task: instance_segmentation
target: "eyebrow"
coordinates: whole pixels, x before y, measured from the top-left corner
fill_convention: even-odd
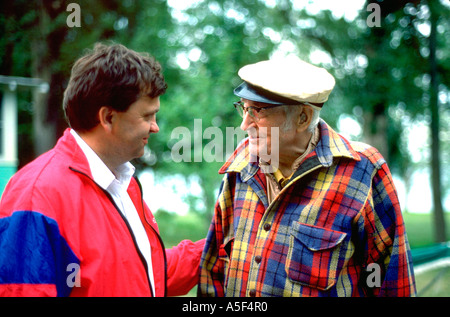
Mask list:
[[[143,113],[142,114],[143,117],[150,116],[155,114],[159,112],[160,108],[158,108],[158,109],[150,111],[147,111]]]

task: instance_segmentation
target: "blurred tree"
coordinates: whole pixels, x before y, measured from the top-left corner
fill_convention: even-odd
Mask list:
[[[386,1],[368,0],[365,7],[372,3],[380,6],[381,27],[368,27],[367,20],[371,11],[362,10],[356,20],[350,23],[341,19],[335,20],[328,11],[308,17],[315,22],[312,27],[299,30],[298,34],[306,36],[322,50],[329,54],[331,61],[328,66],[338,80],[334,93],[336,97],[327,103],[336,106],[336,101],[342,103],[334,117],[339,118],[339,111],[351,114],[358,120],[363,128],[362,140],[378,148],[387,160],[394,173],[401,176],[408,183],[416,164],[412,164],[405,131],[407,127],[425,120],[430,122],[431,148],[432,156],[430,162],[432,173],[433,209],[435,217],[436,242],[445,241],[445,223],[443,215],[440,170],[441,155],[440,148],[440,135],[448,135],[449,126],[439,124],[439,114],[449,115],[448,109],[439,104],[438,94],[448,95],[448,78],[449,70],[448,53],[444,53],[449,44],[445,32],[449,27],[449,7],[443,5],[442,1],[422,1],[418,0]],[[289,21],[300,21],[307,18],[304,13],[289,9],[284,22],[294,25]],[[428,35],[427,28],[431,30]]]
[[[437,29],[439,12],[442,10],[437,1],[428,1],[430,13],[429,22],[430,20],[429,51],[429,70],[430,78],[429,101],[431,116],[430,131],[431,129],[431,154],[432,187],[433,197],[434,216],[435,228],[435,237],[437,242],[446,242],[446,228],[443,208],[442,203],[440,155],[440,129],[439,102],[438,98],[439,90],[439,82],[438,61],[436,56],[437,52]]]
[[[88,6],[99,8],[95,11],[100,15],[107,10],[103,3],[110,5],[113,1],[82,2],[81,6],[83,22],[81,28],[70,29],[66,23],[67,16],[71,13],[66,11],[69,2],[56,0],[21,1],[1,2],[1,9],[0,18],[4,21],[3,26],[6,35],[0,39],[1,57],[0,67],[2,75],[9,75],[41,78],[50,84],[50,88],[48,94],[34,93],[32,99],[32,130],[28,132],[34,146],[32,149],[19,146],[19,168],[31,159],[53,147],[57,139],[67,126],[61,106],[63,94],[70,72],[71,63],[82,53],[83,48],[91,46],[93,42],[102,38],[102,33],[108,25],[98,23],[97,32],[89,33],[89,25],[86,21],[90,15]],[[77,33],[80,34],[78,41],[74,41]],[[31,156],[27,152],[34,152]]]
[[[433,209],[436,239],[437,242],[445,241],[445,223],[442,204],[441,179],[440,165],[441,161],[440,144],[440,130],[449,130],[439,125],[439,116],[440,108],[438,99],[439,89],[439,74],[448,74],[449,64],[445,62],[445,58],[437,58],[437,54],[442,54],[442,50],[446,47],[438,37],[446,36],[437,34],[437,25],[442,29],[448,26],[449,10],[438,1],[387,1],[380,3],[383,20],[382,28],[371,28],[369,36],[365,37],[369,62],[366,78],[368,85],[369,98],[367,99],[369,108],[365,119],[366,135],[369,139],[375,137],[373,144],[379,144],[381,150],[392,162],[392,168],[406,179],[411,173],[411,161],[404,143],[394,142],[400,137],[406,125],[402,121],[406,118],[392,115],[400,110],[403,114],[407,113],[412,120],[412,125],[419,118],[425,117],[430,123],[431,153],[431,179],[433,198]],[[448,80],[441,83],[448,88]]]
[[[66,23],[66,17],[64,4],[60,1],[50,1],[38,0],[40,1],[27,2],[29,13],[34,13],[34,18],[30,23],[31,29],[25,36],[29,40],[31,52],[31,73],[32,77],[39,78],[49,83],[50,87],[48,94],[43,94],[36,91],[33,94],[33,124],[34,152],[38,155],[43,153],[53,147],[60,132],[61,126],[63,125],[61,103],[64,88],[63,85],[66,72],[55,65],[61,58],[61,47],[65,40],[68,30]]]
[[[19,0],[0,3],[0,31],[5,35],[0,38],[0,74],[6,75],[42,77],[50,82],[50,91],[44,100],[35,95],[33,106],[35,156],[53,145],[66,126],[61,109],[62,95],[68,80],[72,63],[88,48],[92,48],[95,42],[113,40],[138,51],[150,52],[162,65],[169,89],[161,98],[162,107],[158,117],[160,132],[151,138],[148,151],[144,158],[136,162],[139,168],[151,167],[158,178],[175,174],[198,181],[202,188],[202,197],[191,197],[192,209],[211,213],[215,202],[215,195],[222,178],[216,173],[226,157],[224,152],[221,160],[209,162],[202,154],[200,162],[195,162],[199,143],[203,150],[211,140],[204,133],[209,126],[221,128],[224,145],[231,140],[226,139],[226,127],[239,127],[240,121],[231,103],[237,100],[231,91],[241,82],[236,73],[243,65],[269,58],[276,55],[293,53],[306,60],[321,56],[320,63],[332,72],[337,80],[336,87],[322,114],[323,118],[333,126],[337,126],[343,115],[349,116],[360,123],[363,132],[358,138],[379,148],[388,161],[392,171],[408,181],[412,166],[404,130],[421,121],[434,121],[433,137],[450,135],[448,124],[450,115],[436,97],[440,94],[448,97],[449,77],[448,39],[445,35],[450,28],[448,7],[435,0],[431,11],[440,13],[431,16],[428,4],[423,0],[383,1],[379,3],[381,8],[381,27],[368,27],[366,20],[369,13],[364,8],[356,19],[337,18],[328,10],[313,13],[300,7],[297,1],[281,0],[272,1],[252,0],[241,0],[182,2],[159,0],[127,0],[77,1],[81,9],[81,28],[71,28],[66,25],[68,0],[32,1]],[[190,133],[191,162],[173,163],[171,150],[178,140],[171,135],[176,127],[187,127]],[[19,147],[21,166],[33,157],[24,154],[29,151],[22,143]],[[449,163],[448,144],[442,146],[446,154],[433,151],[433,165],[440,155]],[[441,114],[441,125],[430,118],[432,104],[439,105],[433,116]],[[201,131],[194,131],[194,119],[201,119]],[[443,173],[444,189],[449,187],[450,177]],[[435,35],[436,50],[430,49]],[[425,30],[428,25],[432,28],[429,36]],[[29,127],[23,123],[23,131]]]
[[[173,10],[172,15],[176,17],[174,33],[167,34],[166,40],[170,45],[166,72],[169,89],[167,93],[162,99],[162,106],[159,116],[160,133],[150,140],[153,168],[159,175],[176,174],[184,175],[187,179],[194,174],[202,189],[201,201],[203,206],[199,211],[203,213],[211,214],[216,200],[216,194],[221,178],[217,172],[230,153],[226,153],[226,143],[234,141],[233,150],[239,140],[235,139],[231,140],[227,139],[227,127],[239,127],[240,120],[232,104],[236,99],[232,91],[240,82],[236,71],[243,65],[263,59],[267,59],[274,46],[256,27],[259,22],[254,21],[265,7],[246,6],[246,2],[242,1],[212,2],[204,1],[182,11]],[[174,139],[171,133],[176,127],[185,127],[189,129],[191,154],[186,156],[188,160],[174,163],[172,159],[172,146],[181,139]],[[204,151],[205,147],[216,138],[220,138],[224,150],[211,161],[204,155],[195,151]],[[208,137],[204,133],[208,127],[216,127],[221,129],[221,135]],[[194,129],[194,122],[197,118],[201,124],[201,129]],[[210,216],[204,218],[209,223]],[[171,76],[175,71],[177,76]]]
[[[392,163],[393,169],[405,178],[410,171],[411,162],[408,153],[404,153],[404,143],[395,142],[405,128],[402,117],[396,118],[390,113],[394,113],[400,109],[405,112],[413,119],[424,116],[430,118],[431,156],[430,162],[432,175],[433,210],[435,221],[436,242],[445,241],[445,222],[443,212],[440,173],[440,145],[439,104],[438,100],[439,86],[439,73],[448,73],[448,64],[436,57],[436,53],[446,47],[438,43],[436,28],[439,23],[442,29],[450,11],[437,1],[408,1],[384,2],[380,3],[383,20],[382,28],[371,28],[365,42],[369,60],[369,64],[366,74],[368,98],[366,104],[369,108],[366,114],[366,135],[370,139],[375,136],[373,143],[379,145],[382,151]],[[425,30],[429,27],[429,35]]]

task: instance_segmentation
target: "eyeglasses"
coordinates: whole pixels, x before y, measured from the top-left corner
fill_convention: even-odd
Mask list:
[[[243,116],[248,112],[252,118],[253,118],[257,121],[264,117],[265,110],[281,106],[285,106],[282,104],[263,107],[255,107],[253,106],[245,107],[243,101],[239,101],[234,103],[234,106],[241,117],[245,117]]]

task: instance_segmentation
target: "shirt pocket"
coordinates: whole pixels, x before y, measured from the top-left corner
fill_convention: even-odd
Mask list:
[[[341,259],[341,255],[345,254],[344,246],[342,242],[346,236],[346,233],[341,232],[301,223],[294,221],[290,231],[289,249],[286,260],[286,272],[290,280],[297,283],[322,290],[327,290],[333,286],[339,273],[339,263]]]

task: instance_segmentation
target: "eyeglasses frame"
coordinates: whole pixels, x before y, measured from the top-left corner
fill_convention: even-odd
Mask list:
[[[244,103],[241,101],[236,101],[238,102],[234,102],[233,104],[236,109],[241,116],[242,117],[244,117],[245,113],[249,113],[252,118],[253,118],[257,120],[261,119],[254,115],[253,111],[251,111],[249,112],[249,109],[256,111],[258,113],[263,110],[268,109],[274,108],[276,107],[285,106],[284,104],[274,105],[263,107],[256,107],[252,106],[244,107]],[[239,107],[242,111],[242,113],[240,112]]]

